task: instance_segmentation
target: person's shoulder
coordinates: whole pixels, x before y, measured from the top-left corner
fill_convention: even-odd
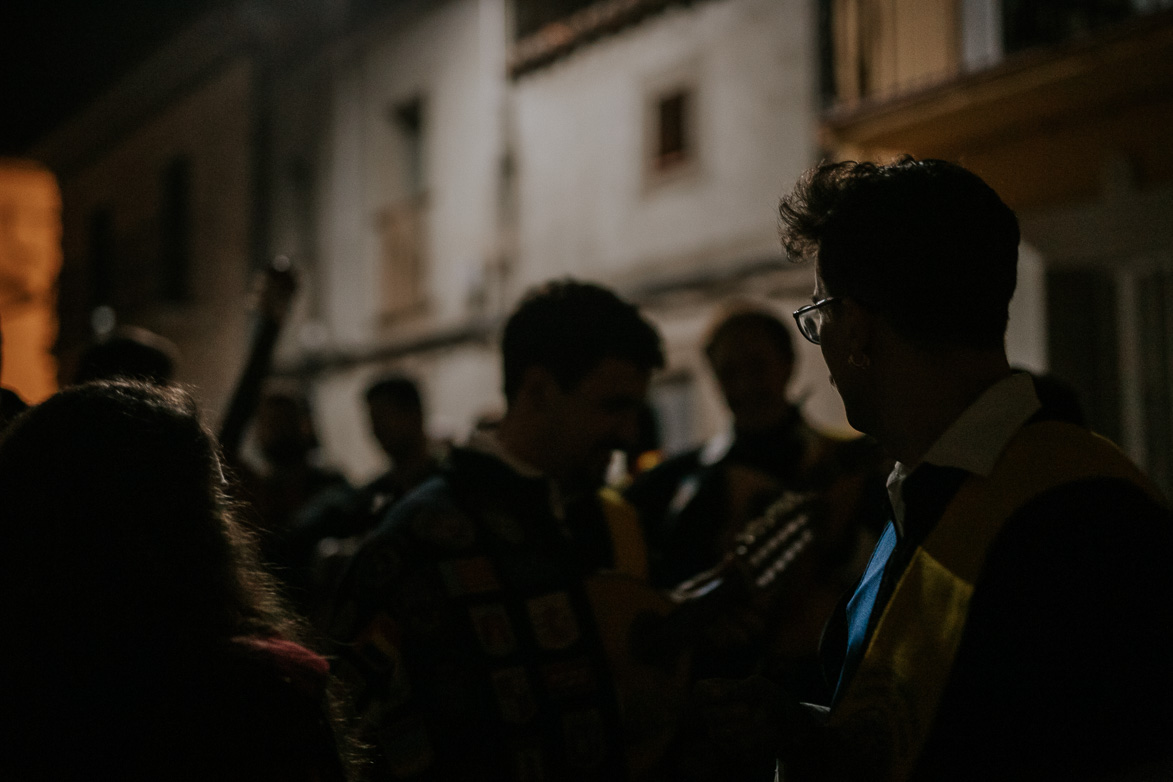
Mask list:
[[[388,508],[368,541],[368,546],[391,545],[419,542],[440,542],[450,538],[457,542],[462,541],[471,534],[472,520],[458,497],[452,472],[442,471],[417,486]],[[471,530],[466,534],[460,530]]]
[[[1167,563],[1173,558],[1173,516],[1160,499],[1135,482],[1113,476],[1091,476],[1077,479],[1042,491],[1022,504],[1011,513],[992,545],[981,580],[984,584],[1017,572],[1012,579],[1069,581],[1075,574],[1111,573],[1129,579],[1142,580],[1150,575],[1168,571]],[[1165,593],[1173,589],[1173,578],[1158,577],[1166,583]]]
[[[1122,525],[1151,525],[1157,530],[1173,523],[1167,503],[1152,488],[1119,476],[1109,475],[1092,475],[1082,477],[1045,490],[1029,500],[1014,513],[1015,517],[1047,516],[1065,519],[1072,524],[1077,520],[1118,529]]]

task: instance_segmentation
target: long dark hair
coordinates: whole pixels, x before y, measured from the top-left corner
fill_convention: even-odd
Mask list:
[[[166,775],[179,779],[182,764],[235,740],[241,755],[254,755],[266,764],[273,751],[253,752],[259,742],[285,741],[287,730],[256,730],[232,714],[257,714],[253,722],[271,718],[262,701],[311,704],[316,698],[288,695],[273,667],[238,653],[241,638],[303,640],[303,623],[285,607],[270,576],[257,563],[255,541],[235,519],[213,437],[201,421],[193,397],[182,389],[127,381],[99,381],[65,389],[18,418],[0,442],[0,557],[0,623],[6,635],[0,669],[3,754],[19,767],[81,769],[117,769],[128,774],[172,761]],[[226,755],[223,768],[240,768]]]
[[[132,631],[150,621],[152,636],[165,629],[188,636],[226,638],[249,631],[299,637],[298,621],[281,607],[271,580],[257,564],[253,539],[232,514],[214,441],[200,420],[193,398],[182,389],[122,381],[101,381],[74,387],[58,393],[16,421],[0,446],[0,549],[16,554],[0,579],[39,587],[31,602],[51,605],[54,624],[72,613],[70,625],[90,626],[92,618],[109,630]]]

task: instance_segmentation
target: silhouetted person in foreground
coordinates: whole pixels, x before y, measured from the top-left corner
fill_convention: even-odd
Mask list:
[[[954,163],[905,157],[886,165],[850,162],[823,164],[807,173],[780,206],[784,244],[791,258],[816,261],[813,303],[794,313],[803,336],[819,345],[852,426],[875,437],[897,461],[888,481],[890,518],[863,576],[829,620],[820,654],[835,695],[827,712],[811,711],[762,682],[706,687],[728,751],[752,752],[758,739],[781,760],[786,782],[810,780],[1039,780],[1168,779],[1173,766],[1169,737],[1173,734],[1173,520],[1158,489],[1113,443],[1054,415],[1040,400],[1029,374],[1012,372],[1004,350],[1009,304],[1015,288],[1020,233],[1016,216],[983,180]],[[729,706],[753,717],[731,726]]]
[[[501,347],[507,410],[501,421],[453,450],[442,471],[393,506],[356,556],[343,584],[334,628],[341,643],[338,667],[353,684],[368,732],[388,776],[432,780],[623,780],[627,761],[615,683],[587,590],[587,579],[602,569],[619,570],[634,579],[646,574],[647,563],[633,510],[613,492],[600,491],[614,451],[635,445],[640,409],[652,369],[663,363],[659,336],[634,306],[600,286],[563,279],[531,290],[506,322]]]
[[[234,519],[214,441],[199,419],[192,398],[181,390],[126,382],[98,382],[64,389],[18,419],[0,447],[0,548],[7,553],[0,581],[4,636],[0,669],[0,778],[23,780],[249,780],[335,782],[346,779],[346,742],[338,740],[327,661],[298,642],[301,626],[275,596],[274,583],[257,565],[251,539]]]

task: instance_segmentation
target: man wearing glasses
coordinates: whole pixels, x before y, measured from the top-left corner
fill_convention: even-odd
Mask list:
[[[818,718],[777,692],[769,699],[751,685],[710,692],[710,713],[728,713],[730,700],[756,703],[755,724],[766,722],[785,779],[1153,779],[1173,773],[1169,736],[1173,735],[1173,527],[1164,497],[1114,445],[1080,427],[1055,420],[1042,410],[1029,375],[1011,371],[1003,345],[1009,305],[1015,286],[1019,229],[1015,215],[982,179],[954,164],[906,157],[888,165],[849,162],[821,165],[806,175],[780,206],[784,245],[792,260],[816,260],[814,302],[794,313],[801,334],[819,346],[852,426],[875,437],[897,462],[888,482],[891,516],[862,578],[838,606],[825,631],[821,653],[834,696]]]

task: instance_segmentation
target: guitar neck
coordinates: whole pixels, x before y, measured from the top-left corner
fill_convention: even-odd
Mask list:
[[[708,625],[732,605],[752,602],[779,586],[779,582],[814,541],[813,518],[815,499],[813,495],[788,494],[775,503],[765,515],[751,522],[736,537],[734,547],[717,566],[677,586],[667,594],[675,607],[665,615],[645,615],[633,623],[630,642],[633,655],[649,664],[670,660],[695,643]]]

